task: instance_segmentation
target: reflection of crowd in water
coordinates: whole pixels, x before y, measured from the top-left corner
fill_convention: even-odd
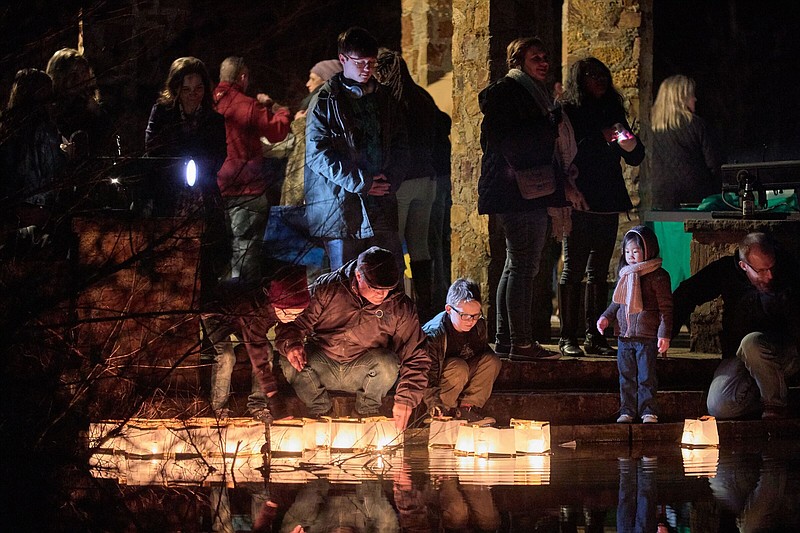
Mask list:
[[[703,533],[715,531],[795,531],[800,525],[798,472],[792,465],[792,449],[778,442],[766,444],[763,450],[748,449],[729,452],[723,449],[717,466],[704,477],[684,476],[680,457],[675,454],[619,458],[616,465],[590,463],[603,472],[575,484],[561,483],[544,487],[493,486],[461,482],[456,475],[426,476],[420,473],[408,472],[394,473],[392,479],[364,481],[356,484],[317,479],[300,485],[267,484],[246,484],[235,489],[212,488],[212,512],[215,531],[233,531],[231,524],[246,525],[254,531],[279,531],[287,533],[408,531],[413,532],[455,531],[488,532],[492,531],[565,533],[640,532],[676,533],[681,532]],[[618,471],[618,493],[611,485],[606,466]]]

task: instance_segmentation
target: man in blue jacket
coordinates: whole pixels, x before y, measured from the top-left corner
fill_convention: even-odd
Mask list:
[[[402,181],[403,173],[400,168],[405,152],[402,129],[395,125],[401,117],[395,110],[387,91],[381,87],[373,77],[378,49],[377,41],[364,28],[352,27],[339,36],[338,49],[343,71],[335,75],[323,85],[309,106],[306,130],[306,158],[305,181],[306,215],[311,235],[322,239],[333,271],[355,258],[358,254],[374,245],[390,250],[397,259],[402,271],[402,252],[398,234],[397,200],[395,193]]]

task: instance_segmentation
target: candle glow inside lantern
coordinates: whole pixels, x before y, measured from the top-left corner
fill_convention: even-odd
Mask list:
[[[389,446],[402,446],[403,442],[403,433],[398,430],[394,424],[394,420],[382,416],[380,417],[372,417],[363,419],[364,428],[363,429],[363,439],[365,447],[381,450]]]
[[[477,426],[465,425],[459,426],[454,450],[455,453],[461,455],[471,455],[475,453],[475,431]]]
[[[358,449],[365,449],[364,437],[364,424],[358,419],[344,418],[330,419],[330,447],[332,451],[349,452]]]
[[[514,428],[476,427],[474,431],[475,445],[475,455],[482,457],[503,456],[509,457],[516,455],[515,436],[515,432]]]
[[[697,419],[685,419],[684,427],[681,442],[681,446],[694,447],[710,447],[719,445],[719,437],[715,418],[711,416],[704,416]]]
[[[535,454],[547,452],[551,448],[550,441],[550,424],[546,421],[541,421],[514,419],[512,418],[510,422],[515,432],[515,443],[516,451],[520,453],[528,453]]]
[[[287,420],[285,421],[275,421],[269,426],[270,438],[270,451],[277,456],[302,456],[305,444],[304,425],[303,420]]]
[[[459,428],[467,423],[466,421],[453,419],[450,417],[440,417],[438,418],[433,418],[429,426],[429,431],[428,446],[433,447],[454,448],[457,440]]]

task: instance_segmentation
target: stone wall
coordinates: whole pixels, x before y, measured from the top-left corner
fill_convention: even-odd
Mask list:
[[[401,44],[404,57],[416,82],[426,86],[438,80],[453,69],[452,56],[452,39],[453,35],[452,12],[452,0],[402,0],[402,40]]]

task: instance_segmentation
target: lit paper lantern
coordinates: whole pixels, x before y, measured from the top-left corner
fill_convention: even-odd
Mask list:
[[[430,424],[429,431],[428,446],[433,447],[454,448],[457,440],[459,428],[467,423],[463,420],[455,420],[449,417],[442,417],[440,418],[433,418]]]
[[[686,419],[681,440],[681,446],[698,447],[719,446],[719,437],[715,418],[711,416],[704,416],[697,419]]]
[[[515,447],[517,452],[522,453],[543,453],[550,450],[550,423],[545,421],[523,420],[512,418],[510,422],[515,431]]]
[[[483,457],[503,456],[510,457],[516,455],[515,436],[515,428],[476,427],[474,432],[475,444],[475,455]]]
[[[125,431],[124,429],[126,443],[125,448],[127,454],[142,457],[168,457],[171,452],[174,434],[163,424],[163,421],[147,421],[143,423],[140,421],[127,424]]]
[[[690,477],[716,477],[719,460],[719,447],[709,447],[691,448],[681,447],[681,451],[683,462],[685,476]]]
[[[122,453],[126,451],[125,427],[123,422],[111,420],[99,423],[91,423],[89,430],[89,449],[94,450],[115,453]],[[113,437],[108,436],[113,433]]]
[[[302,418],[303,426],[303,444],[304,450],[315,450],[318,446],[317,438],[318,432],[318,426],[324,426],[322,433],[322,446],[324,446],[326,437],[327,427],[327,421],[319,421],[315,419],[307,418]]]
[[[289,420],[285,421],[275,421],[269,426],[270,438],[270,449],[271,453],[277,456],[302,456],[305,444],[304,431],[304,425],[302,420]]]
[[[343,418],[341,419],[330,419],[330,447],[332,451],[348,452],[357,449],[365,449],[365,443],[363,438],[364,424],[358,419]]]
[[[395,447],[403,445],[403,433],[397,429],[393,419],[385,417],[370,417],[363,419],[363,440],[366,447],[381,450],[389,446]]]
[[[454,450],[455,453],[461,455],[470,455],[475,453],[475,431],[478,426],[463,425],[459,426]]]

